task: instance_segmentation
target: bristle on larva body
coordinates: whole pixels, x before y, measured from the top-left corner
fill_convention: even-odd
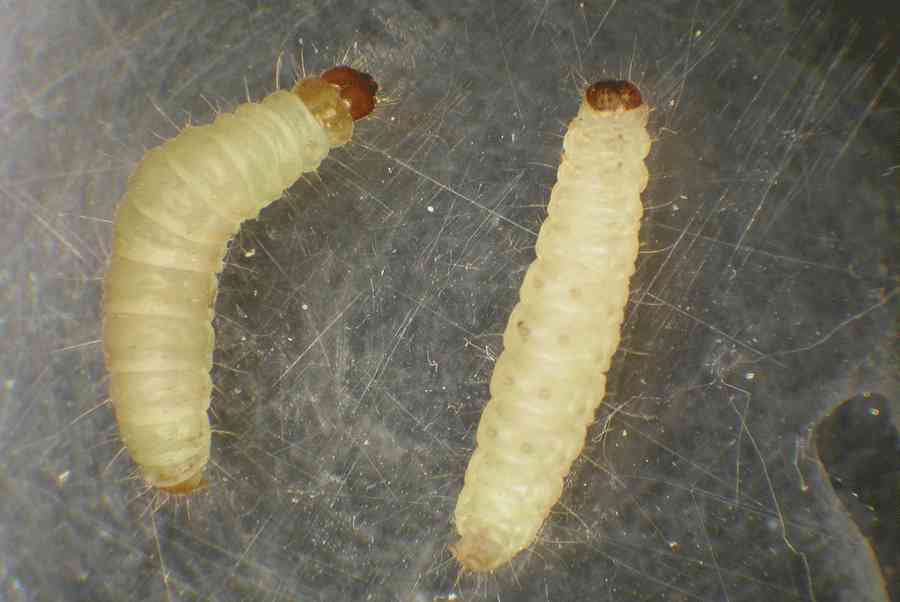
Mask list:
[[[215,336],[211,325],[220,272],[228,243],[244,220],[256,217],[260,210],[278,198],[306,172],[315,171],[330,149],[351,139],[354,115],[363,113],[360,102],[372,108],[377,87],[369,76],[346,67],[337,67],[316,78],[302,81],[291,91],[277,91],[260,102],[242,104],[233,112],[219,115],[213,124],[186,128],[179,135],[147,153],[130,178],[126,192],[116,211],[111,259],[104,281],[103,312],[103,343],[110,380],[110,393],[123,443],[149,485],[174,493],[188,493],[203,485],[203,472],[210,454],[209,406],[212,386],[210,376]]]
[[[504,349],[498,358],[490,384],[491,397],[483,413],[476,435],[477,447],[469,463],[455,512],[455,525],[461,539],[450,548],[465,569],[478,572],[493,571],[533,543],[543,523],[563,491],[564,480],[583,447],[588,426],[605,395],[606,375],[620,339],[620,330],[638,250],[638,233],[643,210],[640,196],[649,178],[644,162],[651,145],[646,127],[649,111],[635,86],[627,82],[600,82],[587,89],[585,99],[564,138],[564,153],[536,247],[537,258],[528,270],[504,334]]]

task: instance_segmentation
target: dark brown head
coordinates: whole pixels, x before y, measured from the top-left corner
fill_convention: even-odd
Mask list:
[[[642,97],[640,91],[635,84],[625,80],[601,80],[588,87],[585,93],[586,100],[592,108],[598,111],[624,111],[638,108],[642,103]]]
[[[356,70],[348,66],[338,66],[322,73],[321,79],[340,88],[340,94],[342,98],[350,103],[350,112],[354,120],[358,120],[371,113],[375,106],[375,96],[379,87],[370,75]]]

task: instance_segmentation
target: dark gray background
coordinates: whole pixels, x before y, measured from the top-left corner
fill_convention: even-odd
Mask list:
[[[813,424],[843,399],[871,391],[897,401],[896,358],[890,355],[897,305],[898,50],[877,21],[898,22],[878,6],[736,1],[550,1],[200,2],[18,1],[2,3],[0,103],[0,264],[3,385],[0,389],[0,600],[607,600],[724,601],[886,600],[877,562],[828,483],[809,443]],[[241,230],[231,247],[218,301],[211,486],[188,501],[163,501],[134,478],[108,406],[100,342],[99,287],[109,251],[113,208],[142,152],[190,122],[209,122],[217,111],[290,85],[301,65],[310,75],[346,61],[371,72],[382,85],[382,104],[357,130],[354,141]],[[533,247],[560,154],[560,139],[586,80],[622,76],[636,80],[655,109],[641,256],[607,398],[565,493],[537,543],[507,569],[487,577],[461,576],[446,547],[455,538],[451,518],[502,332]]]

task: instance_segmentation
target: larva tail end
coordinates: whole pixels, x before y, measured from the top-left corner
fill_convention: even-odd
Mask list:
[[[465,570],[482,573],[491,572],[509,560],[500,545],[488,537],[476,535],[464,536],[456,543],[449,546],[450,551]]]
[[[625,111],[638,108],[643,104],[641,92],[635,84],[625,80],[601,80],[588,87],[585,93],[585,97],[589,105],[597,111]]]
[[[321,75],[321,79],[340,88],[340,94],[343,99],[350,103],[350,111],[353,119],[358,120],[370,114],[375,108],[378,85],[371,75],[359,71],[347,66],[339,66],[326,71]]]
[[[208,487],[208,483],[200,472],[186,480],[172,485],[158,487],[162,491],[174,495],[189,495],[204,489]]]

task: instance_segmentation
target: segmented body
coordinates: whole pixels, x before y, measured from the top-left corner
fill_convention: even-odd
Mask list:
[[[340,66],[315,79],[301,81],[293,91],[277,91],[258,103],[244,103],[232,113],[220,114],[211,125],[192,127],[146,154],[129,180],[128,188],[116,211],[111,261],[104,282],[104,348],[110,379],[110,393],[123,442],[149,484],[174,493],[186,493],[201,486],[210,448],[209,408],[212,387],[210,375],[214,345],[213,318],[218,279],[227,246],[243,220],[253,218],[305,173],[316,170],[331,148],[349,140],[359,101],[346,100],[349,90],[366,89],[371,111],[377,86],[368,76]],[[359,78],[350,84],[333,81],[355,75]]]
[[[488,572],[504,564],[533,542],[546,517],[561,495],[566,475],[583,448],[586,433],[605,394],[606,375],[620,339],[620,330],[638,250],[638,234],[642,213],[641,194],[649,177],[644,161],[651,145],[646,126],[649,110],[636,87],[626,82],[600,82],[589,88],[578,114],[564,137],[564,153],[536,247],[537,258],[528,270],[504,334],[504,350],[498,358],[490,384],[490,398],[477,429],[477,446],[467,469],[455,513],[456,528],[461,538],[451,549],[465,569]]]

